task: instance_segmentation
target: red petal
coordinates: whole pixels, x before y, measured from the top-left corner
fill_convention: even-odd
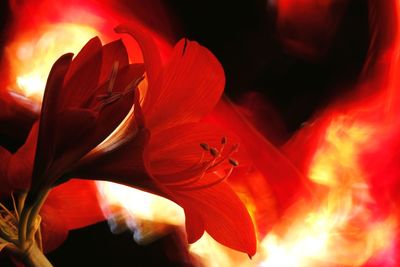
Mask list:
[[[41,224],[41,228],[43,247],[45,253],[49,252],[55,249],[63,243],[66,239],[68,234],[68,230],[63,217],[62,213],[59,211],[57,206],[50,205],[48,204],[44,204],[40,212],[42,220]]]
[[[198,213],[194,212],[193,213],[190,209],[186,209],[188,210],[185,210],[185,226],[187,234],[187,238],[189,243],[193,243],[200,239],[203,234],[204,234],[205,228],[203,221],[201,217]]]
[[[80,162],[71,175],[78,178],[104,180],[120,183],[154,193],[160,193],[157,187],[147,173],[143,160],[143,150],[148,141],[149,136],[149,132],[145,130],[140,130],[134,137],[127,135],[122,145],[118,146],[107,151],[100,151],[88,156]]]
[[[102,47],[101,42],[98,37],[94,37],[87,43],[77,55],[72,62],[68,72],[65,77],[62,93],[61,107],[80,107],[82,103],[87,102],[87,99],[93,96],[94,89],[95,91],[99,83],[99,78],[102,66]],[[59,106],[58,110],[60,110]]]
[[[245,207],[238,197],[226,183],[224,182],[210,187],[206,187],[202,189],[182,191],[174,191],[173,196],[178,204],[183,207],[189,216],[194,213],[202,220],[202,223],[196,223],[196,226],[189,227],[188,230],[193,232],[187,234],[190,237],[199,237],[200,229],[192,229],[195,227],[200,227],[202,224],[207,232],[218,242],[233,249],[247,253],[251,256],[256,253],[256,239],[254,226],[249,214]],[[201,184],[207,183],[219,178],[213,175],[205,176]],[[189,219],[188,223],[193,222],[193,217]],[[191,239],[192,242],[196,240]]]
[[[120,25],[114,29],[118,33],[126,33],[130,35],[135,38],[139,45],[142,51],[143,55],[144,62],[148,79],[149,86],[151,85],[158,75],[162,66],[162,62],[158,47],[157,46],[154,39],[152,38],[150,33],[143,28],[139,28],[139,26],[135,24],[131,24],[127,25]]]
[[[59,213],[61,213],[67,229],[74,229],[84,227],[98,222],[104,220],[104,216],[99,206],[97,195],[97,189],[94,181],[89,181],[74,179],[54,188],[50,193],[45,203],[57,209]]]
[[[35,183],[35,180],[41,176],[44,170],[48,168],[48,165],[52,162],[52,158],[54,154],[55,137],[56,128],[55,128],[58,117],[57,109],[59,111],[60,97],[64,80],[64,77],[70,65],[72,57],[72,54],[66,54],[57,60],[53,66],[47,82],[42,106],[39,129],[37,145],[37,151],[35,157],[35,164],[32,177],[32,182]]]
[[[73,108],[69,108],[62,111],[59,115],[59,119],[57,125],[57,133],[56,137],[55,158],[60,158],[58,157],[67,158],[66,152],[68,154],[72,153],[75,149],[80,150],[84,149],[84,144],[77,146],[77,143],[82,143],[79,141],[94,129],[96,120],[96,116],[92,111],[85,109]]]
[[[25,190],[30,187],[33,167],[34,159],[36,148],[38,133],[38,121],[33,126],[27,139],[25,143],[16,153],[12,155],[9,163],[7,177],[8,175],[9,183],[13,189]]]
[[[112,70],[114,62],[119,62],[119,70],[120,70],[127,66],[129,62],[126,48],[122,41],[123,40],[117,40],[103,46],[103,50],[102,67],[99,80],[99,84],[102,84],[108,80],[109,80]]]
[[[46,252],[52,251],[64,242],[68,234],[68,230],[84,227],[98,222],[104,220],[104,216],[98,204],[97,197],[97,191],[93,181],[72,180],[53,189],[48,196],[40,212],[42,219],[42,234],[44,250]]]
[[[146,119],[146,124],[150,129],[159,128],[164,128],[187,122],[194,122],[198,120],[212,109],[220,98],[224,88],[225,80],[223,68],[213,54],[196,42],[181,40],[175,47],[171,58],[160,74],[156,81],[153,85],[149,84],[149,88],[145,98],[143,109]]]

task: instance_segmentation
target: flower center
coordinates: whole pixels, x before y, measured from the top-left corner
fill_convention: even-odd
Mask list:
[[[101,101],[98,107],[99,110],[103,109],[106,106],[118,100],[122,97],[128,94],[133,92],[144,78],[144,76],[141,76],[140,78],[132,80],[125,88],[122,92],[117,92],[113,91],[119,69],[119,61],[115,61],[112,68],[109,80],[108,81],[108,86],[105,94],[101,94],[97,96],[97,100]]]
[[[197,190],[207,188],[220,183],[226,180],[230,176],[232,172],[235,167],[239,166],[239,162],[234,159],[230,156],[234,153],[237,152],[239,145],[237,144],[230,146],[228,152],[225,152],[228,145],[226,137],[221,137],[220,148],[211,147],[206,143],[201,143],[200,146],[203,150],[199,161],[191,169],[198,170],[196,176],[188,180],[181,182],[166,183],[167,186],[172,187],[177,190],[185,191],[190,190]],[[214,173],[218,178],[211,181],[204,182],[204,184],[196,185],[196,183],[201,181],[206,175],[211,173]],[[225,174],[221,176],[218,176],[217,171],[222,171],[220,170],[225,169]],[[228,163],[229,168],[226,172],[226,167],[220,166],[224,163]],[[204,159],[208,153],[211,157],[211,159],[205,161]]]

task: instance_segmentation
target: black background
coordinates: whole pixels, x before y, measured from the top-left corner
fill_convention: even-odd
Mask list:
[[[245,92],[256,91],[273,106],[281,117],[286,130],[282,133],[285,139],[292,133],[317,110],[325,105],[344,92],[356,80],[365,59],[369,38],[367,0],[351,0],[327,55],[319,61],[308,61],[287,53],[283,48],[277,37],[275,23],[275,10],[267,5],[265,0],[241,1],[197,1],[171,0],[162,2],[176,22],[178,36],[196,40],[213,52],[221,62],[224,67],[227,79],[226,92],[234,101],[240,101]],[[69,238],[59,249],[49,254],[50,260],[57,266],[191,266],[189,262],[185,262],[182,251],[182,246],[176,234],[171,234],[147,246],[140,246],[135,244],[129,231],[119,235],[111,234],[105,222],[86,228],[70,232]],[[1,0],[1,10],[0,25],[3,30],[11,19],[7,1]],[[0,258],[0,266],[7,266],[6,258]],[[12,141],[2,140],[3,145]],[[0,40],[4,46],[4,35]]]

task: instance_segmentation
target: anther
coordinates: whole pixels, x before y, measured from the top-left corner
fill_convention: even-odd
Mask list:
[[[209,151],[210,149],[209,145],[206,143],[200,143],[200,147],[205,151]]]
[[[213,157],[217,157],[219,154],[218,150],[216,148],[212,147],[211,147],[209,151],[210,151],[210,153]]]
[[[227,139],[224,135],[221,140],[221,144],[224,145],[227,143]]]
[[[230,158],[228,160],[230,164],[234,167],[240,166],[239,165],[238,161],[234,160],[236,159]]]

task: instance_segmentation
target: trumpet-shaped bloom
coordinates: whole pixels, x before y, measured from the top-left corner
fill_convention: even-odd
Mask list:
[[[72,61],[72,54],[66,54],[56,61],[48,77],[39,122],[35,123],[25,144],[11,157],[8,170],[8,177],[10,185],[15,189],[26,190],[31,185],[31,190],[35,192],[45,187],[49,187],[81,158],[100,143],[117,127],[127,114],[133,104],[134,94],[133,88],[143,75],[143,68],[141,64],[129,64],[127,53],[122,41],[118,40],[103,46],[97,37],[90,40]]]
[[[28,198],[41,190],[49,190],[66,171],[74,166],[81,158],[101,142],[117,127],[127,114],[133,104],[134,96],[134,89],[144,73],[143,64],[129,64],[128,57],[125,47],[120,39],[103,46],[97,37],[90,40],[73,60],[71,54],[66,54],[56,61],[51,71],[47,82],[39,121],[34,124],[24,144],[13,155],[1,147],[0,154],[0,180],[2,196],[16,190],[26,190],[30,189]],[[69,229],[73,229],[92,224],[103,219],[102,213],[98,206],[95,185],[89,181],[70,181],[55,188],[51,191],[41,210],[44,249],[48,251],[55,248],[65,239]]]
[[[206,49],[195,42],[181,40],[175,47],[168,61],[163,65],[157,47],[149,36],[135,28],[127,26],[119,26],[116,31],[132,34],[137,40],[143,51],[148,85],[141,101],[137,98],[135,103],[133,116],[123,139],[115,142],[113,148],[97,151],[87,156],[71,175],[77,177],[105,179],[125,184],[167,197],[183,207],[186,217],[186,228],[189,242],[195,242],[206,231],[222,244],[253,256],[256,250],[256,242],[254,228],[252,221],[244,205],[225,181],[238,163],[231,157],[237,151],[237,144],[231,144],[222,132],[212,126],[198,122],[202,117],[211,111],[220,98],[223,91],[225,79],[222,67],[215,57]]]

